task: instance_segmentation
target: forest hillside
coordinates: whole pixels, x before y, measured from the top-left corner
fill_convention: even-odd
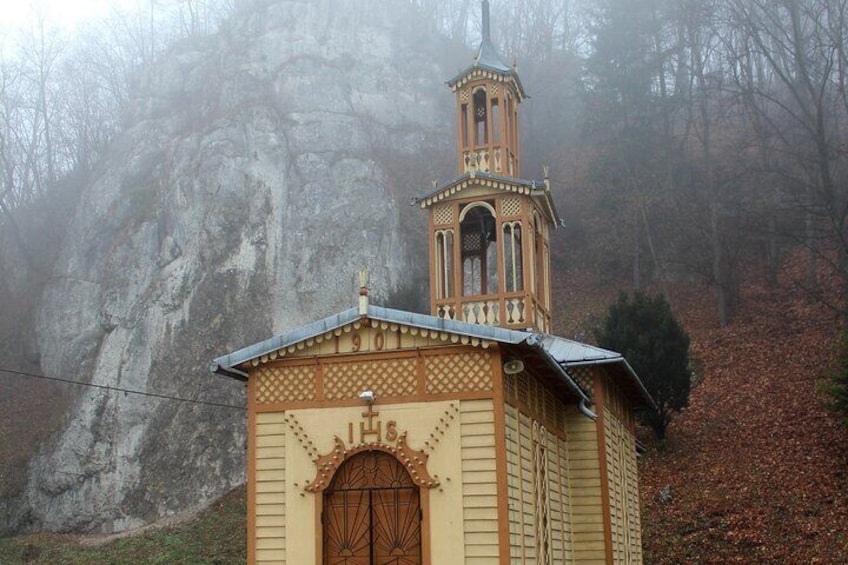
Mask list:
[[[794,256],[790,256],[774,287],[763,283],[761,265],[752,265],[741,273],[743,301],[733,325],[721,327],[710,290],[701,284],[679,283],[665,287],[676,313],[690,335],[696,373],[689,407],[673,417],[665,443],[657,444],[649,428],[639,430],[647,450],[639,462],[643,536],[647,563],[668,565],[684,563],[843,564],[848,549],[848,432],[837,414],[827,411],[820,384],[839,353],[839,316],[822,304],[811,299],[802,287],[803,272]],[[598,317],[615,297],[616,285],[608,286],[576,268],[560,274],[558,292],[565,313],[582,310],[578,304],[591,305]],[[581,332],[591,323],[591,317],[561,319],[563,332]]]
[[[794,282],[800,273],[790,267],[782,270],[778,286],[771,288],[755,283],[745,287],[745,305],[733,327],[720,328],[709,293],[699,284],[677,284],[670,291],[676,312],[692,336],[692,349],[698,361],[698,384],[692,393],[690,407],[674,417],[664,446],[653,443],[649,429],[640,430],[647,449],[639,464],[644,544],[647,564],[842,564],[848,548],[848,434],[835,415],[826,411],[816,385],[826,365],[836,356],[835,319],[831,311],[809,300]],[[30,535],[0,540],[0,560],[4,563],[37,563],[76,562],[94,564],[201,562],[238,565],[244,564],[245,524],[244,489],[238,489],[199,515],[118,538],[50,535]],[[588,304],[598,316],[615,296],[617,285],[598,284],[596,277],[574,268],[557,271],[557,299],[563,306],[559,321],[562,332],[581,332],[590,320],[564,316]],[[743,276],[758,280],[755,269]]]
[[[43,10],[0,56],[0,482],[0,532],[41,531],[112,532],[129,530],[208,503],[244,481],[244,392],[238,385],[208,376],[208,362],[216,355],[339,310],[355,301],[355,270],[370,266],[376,301],[423,312],[424,219],[407,205],[410,198],[454,173],[454,99],[442,82],[470,61],[479,35],[479,3],[468,0],[246,0],[242,2],[160,0],[139,11],[96,22],[72,37],[57,33]],[[692,547],[692,560],[737,559],[756,550],[764,562],[810,558],[844,546],[844,535],[825,526],[845,520],[844,431],[821,409],[817,381],[836,355],[848,278],[848,10],[832,0],[493,0],[492,36],[506,60],[514,60],[530,98],[521,107],[522,175],[538,179],[548,172],[565,226],[554,243],[561,334],[590,341],[589,325],[621,288],[665,292],[692,335],[701,378],[689,408],[672,425],[666,446],[651,446],[643,461],[645,528],[649,552],[660,562],[675,562],[663,548]]]

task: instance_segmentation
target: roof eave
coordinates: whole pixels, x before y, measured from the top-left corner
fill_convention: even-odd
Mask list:
[[[529,98],[525,90],[518,74],[513,68],[506,69],[500,68],[483,63],[475,62],[462,70],[452,78],[445,83],[452,89],[455,88],[458,83],[464,79],[476,69],[478,69],[497,74],[505,78],[509,78],[513,79],[521,101],[522,100]]]
[[[451,189],[464,182],[479,179],[491,181],[529,189],[529,195],[537,198],[542,197],[547,194],[547,199],[549,202],[550,211],[555,214],[555,208],[552,208],[553,202],[548,193],[543,180],[522,179],[514,177],[509,177],[487,172],[468,172],[447,181],[426,193],[413,199],[411,203],[420,205],[427,200],[436,197],[441,193]],[[551,220],[557,222],[557,216],[553,215]]]
[[[642,397],[651,409],[656,411],[658,408],[655,401],[647,390],[635,371],[623,356],[615,358],[609,358],[587,359],[579,361],[565,362],[564,365],[569,368],[614,364],[621,364],[639,391]]]

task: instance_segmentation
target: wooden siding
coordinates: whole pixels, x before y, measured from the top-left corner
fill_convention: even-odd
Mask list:
[[[494,409],[492,400],[479,400],[475,401],[462,401],[460,405],[461,459],[463,508],[463,528],[466,565],[496,565],[499,561],[497,506],[497,483],[494,418]]]
[[[515,408],[507,404],[506,409],[507,481],[508,485],[510,544],[510,562],[516,564],[536,564],[535,510],[532,473],[531,426],[530,419]]]
[[[557,565],[569,564],[573,562],[573,551],[571,505],[571,494],[569,488],[570,471],[569,467],[567,442],[554,434],[547,434],[547,445],[548,471],[547,471],[550,520],[550,540],[552,560],[552,564]]]
[[[613,563],[620,564],[642,563],[641,531],[635,439],[633,433],[633,413],[627,401],[611,381],[604,381],[604,436],[608,481],[610,513],[611,540]]]
[[[284,564],[286,560],[286,524],[285,485],[286,457],[285,453],[286,441],[286,425],[284,421],[284,413],[261,413],[256,415],[256,437],[255,486],[255,529],[256,547],[255,564]]]
[[[568,451],[570,475],[569,482],[571,497],[573,544],[573,559],[576,564],[606,563],[604,524],[598,439],[596,423],[574,409],[566,417],[566,429],[568,436]]]
[[[552,433],[545,433],[543,443],[546,456],[545,472],[548,515],[548,531],[540,532],[537,528],[538,501],[535,484],[538,477],[534,477],[534,457],[533,420],[512,406],[505,405],[506,427],[507,477],[509,506],[510,552],[510,562],[517,564],[546,563],[539,556],[539,538],[545,536],[548,541],[550,564],[570,564],[573,560],[571,522],[571,509],[569,479],[568,449],[566,440]]]

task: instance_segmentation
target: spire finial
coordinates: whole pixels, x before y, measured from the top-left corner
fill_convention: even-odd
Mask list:
[[[488,0],[482,0],[482,43],[491,42],[490,33],[490,21],[489,4]]]

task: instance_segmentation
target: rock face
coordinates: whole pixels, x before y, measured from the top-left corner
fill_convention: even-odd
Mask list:
[[[222,405],[216,406],[93,388],[82,389],[71,408],[67,426],[32,462],[25,499],[16,515],[17,528],[111,532],[127,529],[207,502],[244,480],[245,420],[243,385],[208,374],[210,358],[355,304],[355,271],[368,265],[377,296],[387,296],[409,281],[404,278],[413,267],[399,221],[399,208],[407,206],[409,195],[394,191],[387,157],[417,159],[422,148],[437,153],[449,146],[451,97],[440,81],[451,73],[439,67],[432,36],[421,30],[406,2],[374,2],[369,0],[289,1],[260,4],[237,16],[217,35],[177,46],[150,75],[145,93],[134,100],[128,129],[118,137],[73,214],[69,234],[41,302],[36,326],[41,365],[45,374]]]

